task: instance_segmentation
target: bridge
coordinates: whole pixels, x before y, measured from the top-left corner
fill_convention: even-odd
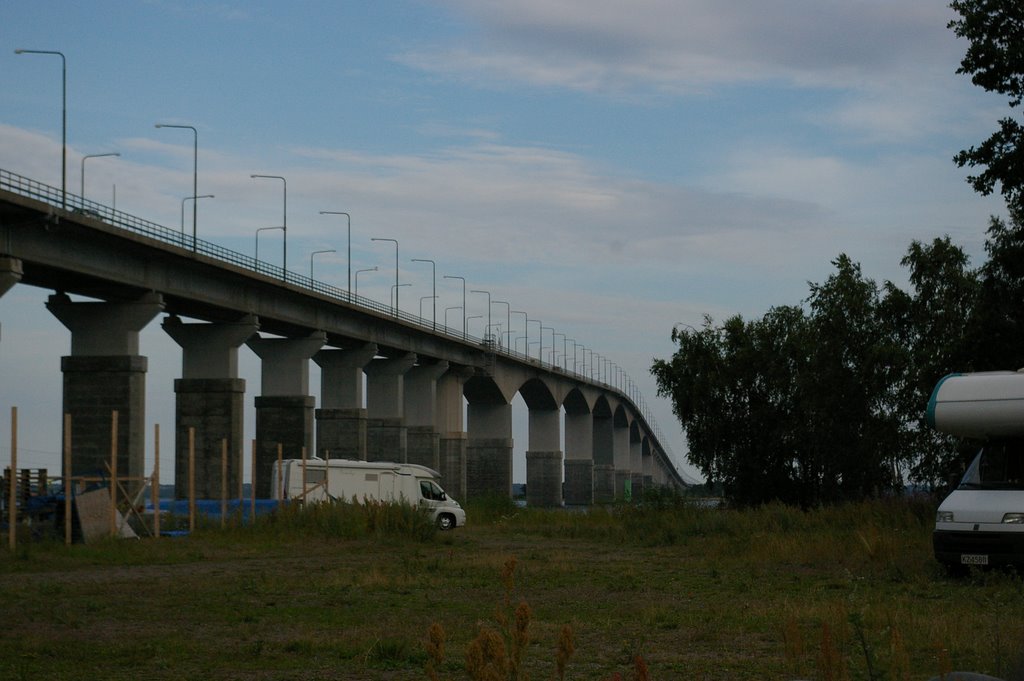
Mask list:
[[[237,350],[245,343],[261,360],[261,393],[255,397],[254,486],[257,496],[269,496],[271,466],[279,455],[298,459],[304,451],[324,457],[408,461],[438,469],[449,492],[459,500],[491,494],[512,494],[512,401],[519,393],[529,409],[529,434],[526,454],[527,504],[536,506],[585,505],[615,501],[654,486],[685,487],[642,396],[631,383],[583,361],[556,360],[553,339],[550,359],[521,353],[492,336],[477,338],[273,265],[0,169],[0,296],[17,284],[53,290],[45,306],[71,332],[71,354],[62,358],[64,413],[71,418],[73,468],[77,475],[101,471],[116,443],[118,471],[143,478],[146,357],[139,356],[139,332],[161,314],[163,330],[182,347],[182,377],[175,380],[175,486],[179,496],[186,489],[190,431],[196,459],[198,497],[219,498],[223,484],[239,490],[244,468],[243,415],[246,385],[238,376]],[[309,390],[309,360],[321,367],[320,406]],[[120,423],[114,444],[110,415],[116,409]],[[227,442],[227,471],[221,471],[221,449]]]

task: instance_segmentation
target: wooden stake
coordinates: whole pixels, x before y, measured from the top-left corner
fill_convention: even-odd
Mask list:
[[[323,482],[326,501],[330,501],[329,481],[330,459],[330,453],[329,449],[325,451],[325,462],[324,480]]]
[[[118,536],[117,520],[117,491],[118,475],[117,460],[118,448],[117,444],[118,432],[118,420],[119,414],[117,410],[112,411],[111,426],[111,457],[110,474],[111,478],[110,491],[111,501],[110,524],[111,536],[115,537]]]
[[[190,427],[188,431],[188,486],[189,508],[189,530],[191,534],[195,529],[196,513],[195,484],[195,427]]]
[[[160,520],[161,516],[160,505],[160,428],[159,424],[154,424],[154,445],[155,457],[153,473],[153,477],[151,485],[151,499],[154,511],[153,525],[154,535],[156,538],[160,538]]]
[[[227,469],[228,440],[226,438],[222,439],[221,456],[221,528],[226,528],[227,500],[228,490]]]
[[[304,445],[301,450],[301,459],[302,491],[300,499],[305,503],[307,490],[306,489],[306,484],[307,476],[306,472],[307,462],[306,448]]]
[[[64,478],[63,476],[65,501],[64,505],[65,515],[64,531],[65,537],[65,544],[69,546],[72,542],[72,506],[73,484],[71,449],[71,433],[72,423],[70,414],[64,414],[64,439],[63,448]]]
[[[283,481],[283,447],[281,443],[278,443],[277,450],[277,459],[278,463],[277,474],[277,488],[278,490],[277,499],[280,504],[284,499]]]
[[[11,406],[11,445],[9,503],[8,507],[9,519],[9,547],[13,552],[16,547],[17,494],[17,407]]]
[[[256,454],[257,456],[256,439],[251,440],[251,460],[250,483],[251,487],[250,502],[250,524],[255,524],[256,510]]]

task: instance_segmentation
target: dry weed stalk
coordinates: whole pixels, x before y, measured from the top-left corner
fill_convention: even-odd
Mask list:
[[[560,681],[564,681],[565,675],[565,670],[569,660],[575,652],[575,642],[574,633],[571,625],[565,624],[562,629],[559,638],[556,653],[556,678]]]
[[[442,665],[444,657],[445,639],[445,633],[443,628],[440,623],[435,622],[429,627],[426,645],[426,651],[428,658],[426,666],[426,671],[430,681],[439,681],[437,670]]]

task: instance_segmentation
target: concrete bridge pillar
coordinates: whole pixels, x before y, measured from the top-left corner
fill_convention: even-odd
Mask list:
[[[464,383],[473,373],[470,367],[449,367],[448,371],[438,378],[436,384],[436,397],[437,401],[436,426],[439,436],[439,466],[437,470],[441,473],[443,486],[447,492],[457,500],[464,500],[467,495],[467,435],[464,423]]]
[[[642,466],[644,486],[645,490],[654,488],[655,484],[653,475],[654,469],[654,458],[651,452],[649,444],[645,442],[642,449]]]
[[[594,462],[593,471],[594,481],[593,502],[599,504],[612,503],[616,497],[615,470],[613,444],[613,421],[611,416],[600,416],[595,414],[593,418],[593,452]]]
[[[322,458],[341,458],[359,460],[367,460],[367,411],[364,405],[364,367],[372,361],[378,349],[375,344],[367,344],[360,348],[339,350],[335,349],[320,350],[312,358],[321,368],[321,408],[315,410],[316,428],[316,454]]]
[[[512,460],[513,450],[512,427],[512,408],[510,403],[472,402],[468,406],[468,433],[466,469],[467,473],[467,499],[487,495],[512,496]]]
[[[0,297],[21,280],[23,272],[21,260],[10,257],[4,256],[0,258]]]
[[[198,498],[219,499],[222,493],[221,464],[223,439],[228,442],[227,490],[233,495],[241,488],[244,456],[243,413],[246,380],[238,378],[237,349],[257,331],[259,326],[255,317],[250,315],[234,323],[204,323],[184,324],[178,316],[168,316],[161,327],[183,350],[183,377],[174,381],[176,399],[174,495],[180,499],[188,497],[189,427],[195,428],[196,493]]]
[[[562,452],[560,448],[561,433],[560,411],[557,407],[553,409],[535,408],[529,409],[529,440],[526,455],[527,491],[527,504],[531,506],[544,507],[557,507],[562,505]]]
[[[632,500],[632,481],[630,465],[629,427],[616,425],[613,432],[613,455],[615,471],[615,499],[628,501]]]
[[[438,402],[437,395],[437,380],[448,371],[448,362],[443,361],[432,364],[423,364],[412,367],[404,377],[404,415],[407,432],[407,462],[423,465],[440,472],[440,435],[437,425]]]
[[[569,505],[590,506],[594,500],[594,420],[592,412],[573,413],[567,410],[565,420],[565,503]]]
[[[149,292],[134,302],[120,303],[92,302],[72,302],[67,295],[60,293],[49,296],[47,309],[71,332],[71,355],[62,358],[63,386],[63,412],[71,415],[73,469],[80,475],[106,475],[112,449],[111,411],[118,411],[117,456],[118,476],[134,478],[125,487],[131,494],[142,486],[141,478],[147,474],[144,469],[145,437],[145,378],[147,358],[139,355],[139,332],[165,307],[160,295]]]
[[[261,394],[255,398],[256,416],[256,469],[253,473],[256,480],[256,496],[265,498],[270,496],[272,465],[277,459],[277,448],[281,445],[283,458],[301,458],[303,447],[311,454],[313,443],[313,412],[316,399],[309,394],[309,360],[324,344],[327,336],[322,332],[317,332],[305,338],[263,338],[255,335],[246,343],[262,361]]]
[[[633,501],[640,501],[643,497],[644,488],[643,467],[642,444],[638,436],[635,438],[631,435],[629,443],[630,463],[632,494]]]
[[[375,359],[365,367],[367,378],[367,459],[373,461],[407,462],[407,430],[404,420],[404,405],[405,375],[413,366],[416,360],[416,354],[408,353],[400,357],[392,359]]]

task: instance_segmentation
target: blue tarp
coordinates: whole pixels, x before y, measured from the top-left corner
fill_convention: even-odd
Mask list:
[[[221,520],[221,500],[195,500],[197,514],[212,520]],[[189,515],[189,500],[173,499],[161,499],[159,505],[161,511],[170,513],[172,515],[185,517]],[[243,522],[249,519],[252,505],[252,501],[248,499],[241,500],[233,499],[226,502],[227,519],[238,517],[240,505]],[[255,511],[257,516],[269,514],[277,508],[279,501],[272,499],[255,499]],[[145,508],[146,512],[153,513],[153,507],[152,503],[147,503]]]

